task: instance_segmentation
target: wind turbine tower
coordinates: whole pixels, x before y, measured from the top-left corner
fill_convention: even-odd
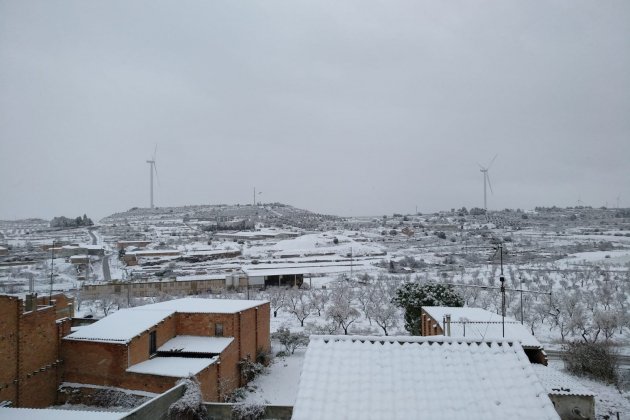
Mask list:
[[[154,151],[153,158],[150,160],[145,161],[150,164],[150,208],[154,210],[154,192],[153,177],[154,171],[157,178],[156,160],[154,159],[156,158],[157,144]]]
[[[487,210],[487,187],[489,187],[492,194],[493,192],[488,172],[494,161],[498,155],[495,155],[494,157],[487,166],[488,167],[484,167],[479,164],[480,170],[483,174],[484,180],[484,210],[488,211]]]

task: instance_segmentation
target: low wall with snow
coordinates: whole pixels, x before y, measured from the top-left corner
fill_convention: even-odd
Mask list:
[[[175,402],[181,398],[185,391],[185,384],[182,383],[174,387],[157,397],[150,400],[137,408],[121,419],[128,420],[164,420],[168,419],[168,411],[170,406]]]
[[[239,404],[221,403],[204,403],[207,410],[208,416],[207,415],[208,420],[231,419],[237,417],[233,417],[233,407]],[[259,418],[264,419],[291,420],[293,409],[293,406],[265,405],[264,415]]]

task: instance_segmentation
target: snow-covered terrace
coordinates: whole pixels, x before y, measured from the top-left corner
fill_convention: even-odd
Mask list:
[[[147,374],[159,376],[163,376],[183,378],[188,376],[195,375],[205,369],[209,366],[217,362],[218,357],[206,358],[169,357],[168,357],[156,357],[129,367],[126,371],[132,373]]]
[[[234,339],[230,337],[215,337],[193,336],[183,335],[181,336],[177,336],[168,341],[158,348],[158,352],[173,352],[221,354]]]

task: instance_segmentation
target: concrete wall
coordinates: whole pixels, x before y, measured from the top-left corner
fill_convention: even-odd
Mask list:
[[[185,391],[185,384],[181,384],[173,387],[161,395],[143,404],[132,411],[122,419],[133,420],[164,420],[168,419],[168,410],[171,404],[172,404],[182,397]]]
[[[210,280],[191,280],[181,281],[171,280],[151,282],[112,283],[83,285],[81,288],[81,294],[84,299],[98,298],[101,296],[114,294],[124,296],[136,297],[157,296],[162,293],[166,293],[178,295],[192,295],[204,293],[215,293],[226,289],[225,280],[221,279],[212,279]]]
[[[594,397],[590,396],[560,395],[550,394],[549,397],[554,405],[554,407],[562,420],[582,420],[586,418],[591,419],[595,419],[595,404]]]
[[[205,404],[208,414],[207,418],[210,420],[222,420],[236,418],[232,415],[235,404],[219,403],[207,403]],[[265,408],[265,413],[261,419],[290,420],[292,416],[293,407],[289,406],[267,405]]]

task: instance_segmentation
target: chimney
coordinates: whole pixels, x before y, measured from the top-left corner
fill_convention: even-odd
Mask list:
[[[444,334],[447,336],[451,336],[451,316],[450,314],[446,314],[445,317],[445,329]]]
[[[35,293],[28,293],[30,294],[26,294],[25,301],[25,310],[26,312],[35,311],[37,310],[37,294]]]

